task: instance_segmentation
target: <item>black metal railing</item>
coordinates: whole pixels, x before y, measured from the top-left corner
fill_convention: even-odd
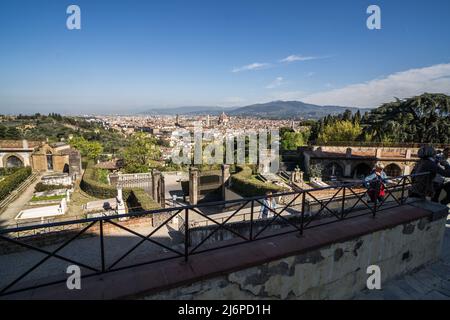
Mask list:
[[[371,215],[375,218],[378,212],[405,204],[409,196],[409,191],[414,182],[414,177],[428,175],[424,174],[403,176],[394,179],[385,189],[385,196],[379,201],[368,201],[367,190],[362,187],[361,183],[346,183],[342,185],[275,194],[271,196],[283,200],[284,204],[275,208],[266,208],[272,216],[263,218],[257,212],[264,204],[264,196],[160,209],[144,212],[137,212],[125,214],[47,223],[10,228],[0,230],[0,243],[5,242],[13,246],[42,254],[44,257],[18,276],[9,278],[1,276],[6,284],[0,284],[0,296],[63,282],[67,279],[47,281],[48,276],[43,277],[42,281],[32,281],[32,284],[18,287],[19,283],[51,258],[77,265],[91,273],[83,273],[83,278],[172,259],[182,259],[187,261],[191,255],[291,233],[303,234],[306,230],[360,216]],[[91,265],[78,259],[69,258],[59,252],[89,232],[91,237],[99,237],[99,265]],[[106,258],[108,251],[105,241],[110,237],[105,232],[106,225],[131,235],[139,240],[123,253],[108,262]],[[154,260],[139,259],[127,265],[119,265],[143,244],[149,243],[163,250]],[[148,233],[144,234],[133,229],[127,221],[157,215],[163,217],[162,222]],[[181,225],[177,230],[183,240],[164,244],[162,240],[152,238],[160,232],[165,225],[169,231],[175,218]],[[218,219],[201,211],[209,206],[237,206],[231,213],[223,215]],[[50,249],[36,244],[36,236],[46,240],[50,236],[64,241]],[[25,254],[22,252],[4,250],[0,255],[0,271],[6,267],[4,258],[12,254]],[[203,226],[200,232],[193,219],[201,218],[211,223],[208,227]],[[220,232],[227,233],[228,239],[221,241],[212,241],[212,237]],[[317,193],[330,193],[332,196],[318,196]],[[199,239],[194,239],[194,234],[201,234]],[[0,244],[0,251],[6,247]],[[134,220],[138,226],[140,220]],[[15,264],[18,259],[12,259]]]

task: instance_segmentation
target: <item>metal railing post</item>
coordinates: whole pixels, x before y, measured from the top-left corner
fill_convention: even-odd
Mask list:
[[[405,202],[404,194],[405,192],[406,177],[403,177],[402,180],[403,180],[402,185],[401,201],[402,206]]]
[[[342,200],[341,207],[341,219],[344,219],[345,205],[346,188],[344,185],[343,190]]]
[[[251,207],[250,224],[250,233],[249,238],[251,242],[253,239],[253,229],[254,213],[254,200],[252,200],[251,203]]]
[[[101,261],[102,273],[105,272],[105,263],[104,246],[104,241],[103,224],[103,220],[100,220],[100,243],[101,257]]]
[[[186,262],[188,261],[189,249],[189,211],[187,207],[185,210],[185,248],[185,252],[184,257]]]
[[[304,227],[304,223],[305,205],[305,198],[306,192],[303,191],[302,198],[301,213],[300,230],[300,235],[303,235]]]

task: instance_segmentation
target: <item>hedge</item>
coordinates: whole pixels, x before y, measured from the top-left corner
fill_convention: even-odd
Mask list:
[[[129,207],[134,209],[130,211],[136,211],[140,210],[147,211],[158,209],[162,208],[161,207],[158,203],[153,200],[151,196],[142,189],[138,188],[133,188],[127,201]],[[134,210],[137,208],[138,210]]]
[[[231,175],[231,189],[237,193],[245,197],[261,196],[265,195],[269,191],[276,193],[286,191],[284,188],[276,185],[262,182],[253,177],[253,173],[251,168],[247,166],[237,166],[236,171],[238,173]]]
[[[19,169],[12,174],[8,176],[7,176],[1,181],[0,182],[0,202],[4,199],[14,190],[30,176],[32,172],[31,167],[25,167],[20,169]]]
[[[117,189],[111,185],[105,184],[101,182],[97,179],[94,166],[92,161],[87,163],[85,171],[82,179],[80,184],[80,188],[85,192],[90,195],[94,197],[102,199],[115,198],[117,195]],[[132,189],[128,188],[123,188],[122,193],[123,191],[123,199],[126,201],[130,195]]]
[[[50,185],[40,182],[36,184],[35,189],[36,192],[40,192],[56,190],[61,189],[70,189],[71,187],[69,184],[68,186],[60,184],[56,185]]]

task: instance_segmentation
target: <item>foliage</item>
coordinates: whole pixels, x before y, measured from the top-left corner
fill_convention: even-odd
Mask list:
[[[20,139],[22,136],[21,132],[15,127],[11,126],[9,127],[2,125],[0,125],[0,139],[12,139],[10,140]]]
[[[138,209],[140,209],[144,211],[148,211],[158,209],[162,208],[161,207],[158,203],[154,201],[150,195],[142,189],[140,188],[134,188],[131,192],[129,197],[128,197],[127,201],[129,208],[129,209],[133,209],[130,211],[138,211]]]
[[[362,129],[358,122],[354,124],[351,120],[339,120],[329,124],[324,127],[322,131],[318,137],[318,143],[325,143],[335,141],[356,141],[358,137],[362,134]]]
[[[265,183],[255,178],[252,173],[252,169],[247,166],[237,166],[237,173],[231,176],[231,188],[236,192],[241,195],[245,197],[260,196],[265,195],[268,190],[274,193],[278,193],[284,191],[282,187],[272,184]]]
[[[25,168],[21,168],[10,175],[5,177],[1,182],[0,180],[0,201],[4,199],[23,182],[31,175],[32,171],[30,167],[23,167]]]
[[[70,145],[76,149],[80,151],[81,155],[88,158],[93,160],[98,158],[103,151],[103,146],[97,141],[89,141],[85,139],[86,138],[79,136],[75,136],[77,137],[73,137],[70,141]]]
[[[284,132],[280,130],[281,144],[281,149],[284,150],[297,150],[297,148],[305,145],[307,141],[307,133],[298,132],[290,131],[284,131]]]
[[[38,192],[50,191],[54,190],[63,189],[67,189],[71,188],[71,186],[61,185],[50,185],[44,184],[41,182],[40,182],[35,185],[35,191]]]
[[[111,185],[105,184],[97,180],[94,166],[92,161],[87,164],[82,180],[80,184],[81,189],[88,194],[94,197],[102,199],[115,198],[117,195],[117,189]],[[123,196],[126,200],[130,194],[131,189],[127,188],[123,188]]]
[[[149,172],[151,166],[156,166],[155,160],[159,159],[161,155],[160,150],[156,143],[156,139],[154,137],[150,136],[145,133],[140,132],[133,135],[130,142],[129,146],[125,148],[124,152],[125,168],[124,168],[127,173],[140,173]]]
[[[109,183],[108,179],[109,171],[105,169],[95,169],[95,176],[97,180],[104,184],[108,184]]]
[[[363,117],[362,121],[365,126],[364,132],[372,137],[372,141],[379,142],[405,142],[428,143],[450,143],[450,97],[443,94],[430,94],[426,93],[420,96],[416,96],[405,100],[398,99],[394,102],[384,104]]]
[[[320,164],[312,164],[309,168],[309,178],[319,178],[322,176],[323,166]]]

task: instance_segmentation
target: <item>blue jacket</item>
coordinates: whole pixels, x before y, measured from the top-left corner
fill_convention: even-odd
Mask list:
[[[366,188],[368,188],[371,181],[376,179],[380,179],[382,183],[386,183],[388,182],[388,178],[385,172],[383,170],[380,175],[381,176],[376,175],[375,171],[372,171],[372,172],[369,176],[365,177],[364,181],[363,183]]]

